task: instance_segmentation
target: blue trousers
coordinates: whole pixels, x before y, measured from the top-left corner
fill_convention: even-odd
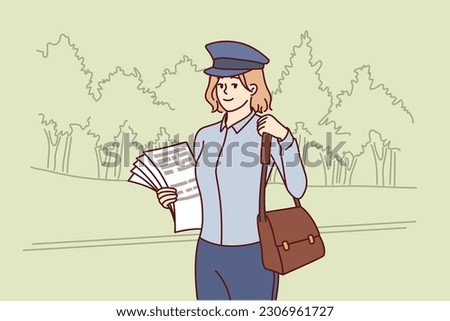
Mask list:
[[[261,250],[259,242],[240,246],[225,246],[214,244],[199,238],[197,245],[195,263],[195,279],[197,300],[277,300],[279,277],[278,273],[267,270],[262,264]]]

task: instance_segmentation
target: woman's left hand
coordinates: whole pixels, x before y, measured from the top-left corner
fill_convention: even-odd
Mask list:
[[[288,133],[288,129],[279,122],[276,118],[271,115],[263,115],[258,121],[258,125],[257,129],[260,135],[261,135],[265,132],[270,134],[275,137],[281,140],[282,140],[286,137]]]

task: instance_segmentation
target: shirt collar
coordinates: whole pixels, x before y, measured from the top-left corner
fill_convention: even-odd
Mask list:
[[[256,114],[254,110],[252,110],[248,115],[239,121],[229,127],[232,127],[236,133],[238,133],[248,124],[255,114]],[[224,127],[225,129],[226,127],[227,114],[226,113],[222,119],[220,127],[220,131],[223,131]]]

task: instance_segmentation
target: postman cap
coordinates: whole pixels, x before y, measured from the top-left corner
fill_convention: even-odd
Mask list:
[[[204,73],[214,76],[223,77],[228,77],[238,75],[254,69],[263,69],[265,64],[266,64],[270,61],[266,56],[256,49],[244,43],[233,41],[217,41],[206,45],[205,47],[213,60],[213,66],[204,70]]]

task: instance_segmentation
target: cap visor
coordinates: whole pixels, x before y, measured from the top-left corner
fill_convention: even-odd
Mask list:
[[[218,69],[211,67],[212,68],[205,69],[204,72],[205,74],[213,76],[222,77],[226,77],[235,76],[246,72],[249,70],[234,70],[222,69]]]

